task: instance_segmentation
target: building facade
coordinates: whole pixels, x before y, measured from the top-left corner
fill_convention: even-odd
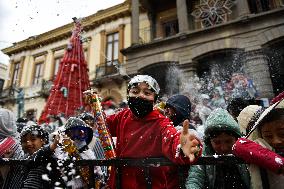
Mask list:
[[[33,36],[25,40],[16,43],[12,46],[1,50],[10,57],[9,72],[0,100],[4,107],[18,113],[18,117],[25,116],[39,118],[48,97],[52,82],[56,75],[58,70],[60,61],[63,56],[72,33],[73,23],[70,23],[37,36]],[[127,1],[123,3],[100,11],[92,15],[82,18],[83,33],[82,31],[84,53],[89,69],[89,76],[92,87],[96,87],[104,99],[111,99],[117,103],[121,102],[126,97],[126,84],[123,73],[123,69],[125,58],[119,50],[130,46],[130,17],[131,13],[130,8],[130,3]]]
[[[86,17],[82,19],[85,55],[88,65],[92,88],[97,88],[104,99],[112,99],[118,103],[126,99],[127,79],[136,74],[148,74],[157,79],[161,87],[162,96],[167,96],[178,92],[186,94],[193,99],[207,93],[210,98],[215,98],[218,92],[227,102],[233,97],[242,96],[248,98],[266,98],[270,99],[284,90],[284,31],[284,0],[158,0],[129,0]],[[72,23],[60,27],[17,43],[1,51],[10,56],[9,77],[5,82],[5,86],[0,101],[6,107],[21,114],[32,115],[38,118],[43,108],[59,64],[71,35]],[[24,90],[24,106],[19,109],[21,94],[19,88]]]
[[[162,93],[169,95],[179,92],[189,93],[189,96],[197,96],[206,92],[213,99],[214,90],[224,96],[225,100],[235,97],[241,96],[243,88],[247,89],[245,96],[249,95],[254,98],[272,98],[284,89],[283,81],[284,77],[284,0],[213,0],[152,0],[132,0],[132,46],[121,51],[127,56],[126,71],[129,75],[140,73],[149,74],[155,77],[161,85]],[[145,20],[141,20],[141,15],[146,13]]]
[[[8,66],[5,64],[0,63],[0,94],[2,94],[4,86],[5,80],[7,80]]]

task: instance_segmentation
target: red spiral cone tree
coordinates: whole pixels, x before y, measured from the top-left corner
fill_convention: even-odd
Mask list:
[[[68,46],[60,63],[58,72],[54,81],[47,102],[43,111],[40,117],[39,122],[40,123],[48,122],[48,117],[52,115],[57,115],[62,114],[66,117],[69,117],[75,115],[76,110],[85,106],[85,103],[83,99],[83,91],[90,89],[90,84],[88,74],[88,70],[84,55],[80,33],[81,33],[82,27],[79,19],[73,18],[75,26]]]

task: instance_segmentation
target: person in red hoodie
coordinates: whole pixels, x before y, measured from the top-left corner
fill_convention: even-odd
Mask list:
[[[182,132],[177,132],[176,130],[168,118],[164,117],[159,111],[153,109],[154,103],[156,102],[160,89],[157,81],[150,76],[146,75],[137,75],[131,79],[128,85],[128,102],[129,108],[123,110],[115,114],[108,117],[106,121],[112,137],[117,137],[116,154],[118,158],[130,158],[137,159],[153,157],[165,157],[178,164],[189,164],[194,162],[201,154],[202,149],[201,144],[194,134],[188,132],[189,123],[187,119],[183,124],[184,128]],[[147,187],[143,167],[135,167],[125,166],[121,168],[121,188],[126,189],[143,189]],[[167,166],[161,166],[159,167],[151,167],[150,172],[153,189],[174,189],[178,188],[178,175],[171,177],[167,176]],[[112,169],[109,181],[110,188],[115,188],[115,170]]]

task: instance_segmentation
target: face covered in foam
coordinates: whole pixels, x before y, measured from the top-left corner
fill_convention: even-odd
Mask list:
[[[155,93],[151,89],[148,84],[147,84],[144,82],[133,85],[129,90],[128,99],[128,103],[129,107],[134,115],[137,117],[141,118],[146,116],[148,114],[153,110],[153,106],[155,98]]]
[[[160,88],[156,80],[150,76],[148,75],[137,75],[131,79],[128,85],[128,104],[130,109],[135,116],[139,118],[145,117],[147,115],[152,111],[153,111],[153,107],[154,103],[156,100],[160,90]]]

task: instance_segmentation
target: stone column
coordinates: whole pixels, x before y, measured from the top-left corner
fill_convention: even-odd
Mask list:
[[[186,0],[176,0],[177,12],[178,21],[179,27],[179,33],[183,33],[189,30],[189,22],[187,8]]]
[[[184,68],[182,68],[185,78],[190,79],[188,78],[195,77],[197,73],[197,62],[195,61],[191,61],[193,62],[187,63],[188,64],[181,66]]]
[[[253,81],[259,94],[261,98],[273,98],[274,94],[273,92],[272,81],[271,81],[267,55],[260,49],[261,50],[255,50],[246,52],[244,65],[245,71],[248,75]]]
[[[149,13],[148,11],[148,16],[150,23],[150,41],[153,41],[156,36],[156,14],[152,9]]]
[[[134,44],[138,44],[139,42],[139,0],[132,0],[132,4],[131,25],[131,43]]]
[[[247,0],[237,0],[236,3],[236,12],[237,12],[239,17],[240,17],[250,14],[249,6]]]

